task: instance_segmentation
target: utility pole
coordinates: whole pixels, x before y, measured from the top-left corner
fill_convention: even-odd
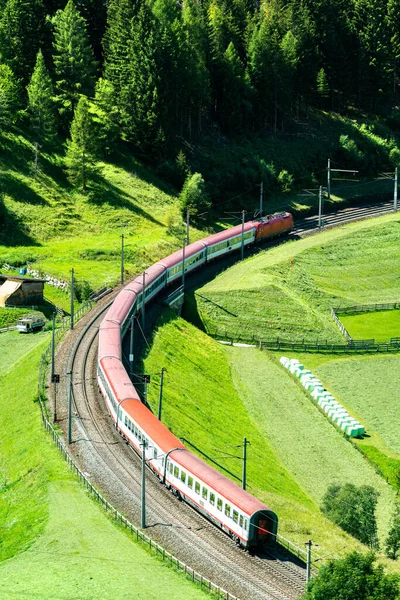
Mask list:
[[[306,584],[308,583],[311,577],[311,553],[312,541],[310,540],[305,544],[307,547],[307,554],[306,573]]]
[[[250,443],[245,437],[243,441],[243,460],[242,481],[242,489],[246,491],[246,473],[247,453],[247,444],[251,444]]]
[[[147,444],[145,440],[141,445],[142,447],[142,475],[141,498],[141,528],[144,529],[146,528],[146,517],[145,494],[145,479],[146,457],[146,450]]]
[[[322,186],[320,186],[319,191],[319,205],[318,222],[318,226],[320,230],[322,226],[322,190],[323,190]]]
[[[124,234],[122,234],[121,237],[121,284],[124,284]]]
[[[75,281],[74,274],[74,270],[72,267],[71,272],[71,314],[70,329],[73,330],[74,328],[74,291]]]
[[[189,245],[190,241],[190,220],[189,209],[187,206],[186,221],[186,244]]]
[[[162,367],[160,375],[160,379],[159,396],[158,415],[158,420],[161,421],[162,415],[162,408],[163,388],[163,381],[164,373],[166,369]]]
[[[145,280],[146,272],[143,272],[142,292],[142,326],[143,332],[144,334],[145,326]]]
[[[183,246],[183,250],[182,269],[182,287],[184,293],[185,285],[185,241],[184,239]]]
[[[130,337],[130,344],[129,355],[130,371],[131,379],[133,376],[133,363],[134,357],[133,353],[134,333],[134,316],[133,314],[131,318]]]
[[[244,224],[245,214],[245,210],[243,210],[242,213],[242,229],[241,248],[241,260],[243,260],[244,256]]]
[[[395,170],[394,187],[394,212],[397,212],[398,206],[398,169],[396,166]]]
[[[260,207],[259,211],[260,213],[260,217],[262,217],[263,213],[263,182],[261,182],[260,187]]]
[[[54,312],[52,316],[52,335],[51,356],[51,379],[52,383],[54,381],[55,367],[55,323],[56,313]]]
[[[72,444],[72,396],[73,392],[72,381],[72,377],[73,375],[71,370],[68,374],[69,374],[70,379],[69,384],[68,405],[68,444]]]

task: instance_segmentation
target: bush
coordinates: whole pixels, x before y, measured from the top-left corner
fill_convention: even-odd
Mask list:
[[[321,507],[322,512],[332,521],[339,526],[345,531],[363,543],[373,548],[378,547],[375,511],[379,494],[373,487],[365,485],[358,487],[353,484],[348,483],[343,485],[337,484],[330,485],[323,499]]]
[[[329,561],[327,565],[321,567],[318,575],[308,583],[306,593],[302,596],[302,600],[398,600],[399,586],[398,576],[385,574],[382,565],[374,566],[375,557],[373,553],[363,555],[357,552],[352,552],[342,559]]]

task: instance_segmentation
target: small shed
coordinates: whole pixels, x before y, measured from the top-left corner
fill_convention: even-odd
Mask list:
[[[16,307],[21,306],[44,305],[44,286],[45,280],[41,279],[34,279],[17,276],[0,275],[0,307],[12,306]]]

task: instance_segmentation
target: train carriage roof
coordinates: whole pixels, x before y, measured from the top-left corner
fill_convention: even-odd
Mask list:
[[[165,266],[166,268],[170,268],[179,263],[182,262],[183,254],[183,249],[177,251],[169,256],[163,259],[155,264]],[[185,247],[185,260],[198,253],[205,249],[205,243],[202,241],[197,241]]]
[[[106,356],[100,360],[101,366],[114,393],[117,402],[119,403],[123,400],[128,399],[137,400],[141,402],[139,396],[126,371],[121,361],[113,356]]]
[[[265,504],[244,490],[238,485],[217,471],[191,452],[171,451],[171,458],[183,468],[192,473],[203,482],[207,486],[217,493],[221,495],[248,515],[251,515],[258,511],[268,511],[272,512]]]
[[[113,356],[120,360],[121,356],[121,350],[120,327],[118,323],[104,319],[100,325],[98,354],[99,360],[106,356]]]
[[[234,237],[242,233],[242,225],[236,226],[209,236],[203,240],[208,247]],[[245,233],[255,228],[257,223],[250,221],[244,224],[244,231]]]

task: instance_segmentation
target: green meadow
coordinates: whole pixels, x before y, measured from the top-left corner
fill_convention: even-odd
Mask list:
[[[338,315],[341,321],[353,339],[373,339],[377,342],[386,342],[395,337],[400,337],[400,310],[390,310],[386,311],[368,312],[351,315]]]
[[[337,554],[359,547],[358,543],[329,522],[319,511],[319,503],[329,484],[333,482],[350,482],[373,485],[380,493],[378,512],[379,533],[381,541],[385,539],[396,494],[346,439],[335,430],[315,407],[307,396],[279,365],[274,357],[254,349],[246,349],[222,346],[183,320],[169,314],[160,319],[151,347],[142,367],[153,376],[148,395],[151,406],[156,412],[158,401],[157,375],[163,365],[167,370],[164,381],[163,420],[168,427],[211,464],[240,484],[242,467],[241,448],[244,436],[251,442],[248,452],[248,489],[278,513],[280,521],[279,528],[281,534],[302,546],[311,537],[320,547],[318,551],[323,555],[329,552]]]
[[[339,343],[344,340],[330,315],[330,308],[360,304],[397,301],[400,294],[400,282],[398,275],[400,268],[400,216],[395,214],[376,219],[354,223],[297,241],[292,241],[261,252],[229,269],[194,293],[194,298],[197,310],[206,330],[211,333],[220,332],[235,337],[262,339],[300,340]]]
[[[90,498],[72,474],[42,427],[39,408],[36,398],[37,373],[41,354],[49,340],[49,332],[24,337],[11,332],[0,335],[0,344],[10,350],[0,356],[0,446],[0,598],[6,600],[21,598],[53,599],[58,598],[93,598],[105,600],[123,600],[128,597],[157,600],[161,598],[200,600],[206,595],[190,582],[156,559],[114,525]]]

